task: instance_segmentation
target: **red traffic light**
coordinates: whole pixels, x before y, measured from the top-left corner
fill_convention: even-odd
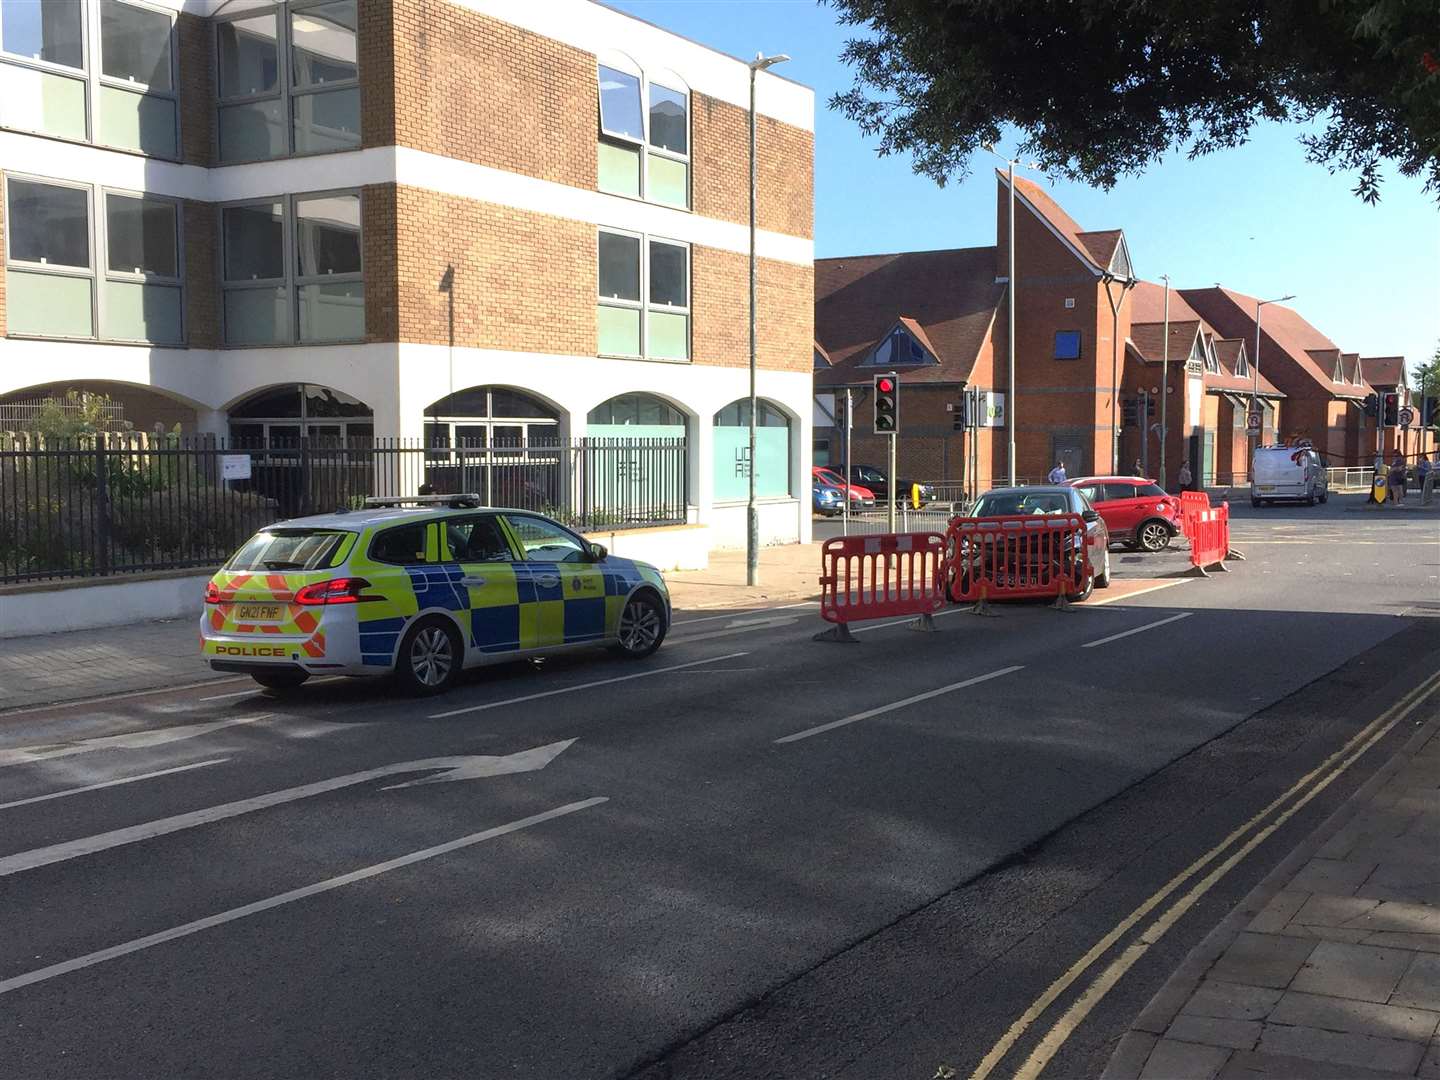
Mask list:
[[[888,393],[894,390],[894,381],[888,378],[881,378],[877,380],[876,385],[879,391]]]

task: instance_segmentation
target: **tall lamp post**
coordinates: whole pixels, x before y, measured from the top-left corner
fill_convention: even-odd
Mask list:
[[[983,143],[982,148],[1006,163],[1008,196],[1007,227],[1007,315],[1008,321],[1007,344],[1007,392],[1008,396],[1006,421],[1007,433],[1007,484],[1012,487],[1016,485],[1016,411],[1015,341],[1016,281],[1014,234],[1015,205],[1014,168],[1018,164],[1025,168],[1039,168],[1035,163],[1006,158],[997,151],[992,143]]]
[[[1111,466],[1113,474],[1118,474],[1120,469],[1119,436],[1120,373],[1119,368],[1118,313],[1123,304],[1125,293],[1136,285],[1136,280],[1131,276],[1120,277],[1107,271],[1101,276],[1112,311],[1112,364],[1111,439],[1112,455]],[[1118,282],[1121,289],[1118,300],[1111,290],[1111,285]],[[1144,429],[1142,420],[1142,435]]]
[[[1167,274],[1161,276],[1165,284],[1164,301],[1164,322],[1162,352],[1162,383],[1159,460],[1160,486],[1166,489],[1168,484],[1168,474],[1166,470],[1166,446],[1168,438],[1167,410],[1169,389],[1168,380],[1168,362],[1170,278]],[[1148,416],[1143,423],[1148,427]]]
[[[1255,354],[1252,366],[1252,393],[1250,401],[1250,411],[1254,413],[1258,404],[1258,382],[1260,359],[1261,329],[1261,318],[1263,307],[1269,304],[1284,302],[1295,298],[1295,294],[1290,294],[1285,296],[1268,300],[1256,300],[1256,319]],[[1259,446],[1263,437],[1263,425],[1262,430],[1257,431],[1255,447]],[[1252,449],[1252,463],[1254,455]]]
[[[749,149],[750,167],[749,200],[749,407],[748,430],[748,480],[746,578],[748,587],[758,585],[759,524],[756,497],[756,436],[757,306],[756,208],[757,204],[757,151],[756,74],[789,60],[789,55],[781,54],[766,58],[758,52],[755,60],[749,63]]]

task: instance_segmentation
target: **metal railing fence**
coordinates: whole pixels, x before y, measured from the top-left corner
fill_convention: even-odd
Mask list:
[[[0,434],[0,583],[219,565],[256,529],[279,520],[361,506],[368,495],[392,495],[476,493],[484,505],[540,511],[580,531],[682,524],[687,520],[688,480],[686,440],[591,438],[433,447],[405,441],[309,438],[260,445],[205,438],[97,435],[67,442]]]

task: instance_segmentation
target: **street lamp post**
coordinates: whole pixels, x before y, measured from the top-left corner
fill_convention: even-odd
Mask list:
[[[749,195],[749,372],[748,479],[746,577],[748,587],[758,585],[759,524],[756,497],[756,423],[757,401],[756,382],[757,360],[757,267],[756,244],[757,170],[757,152],[756,73],[790,60],[789,55],[781,54],[767,58],[758,52],[755,60],[749,63],[749,156],[750,160]]]
[[[1007,483],[1013,487],[1017,484],[1016,463],[1016,396],[1015,353],[1016,282],[1015,253],[1015,202],[1014,169],[1017,163],[1029,168],[1038,168],[1034,162],[1017,162],[998,153],[992,144],[986,143],[981,147],[1006,163],[1008,196],[1007,227],[1007,254],[1008,258],[1007,281],[1007,391],[1008,397],[1006,413],[1007,440]]]
[[[1285,296],[1268,300],[1256,300],[1256,317],[1255,354],[1252,364],[1252,395],[1250,401],[1250,413],[1256,411],[1258,403],[1258,382],[1260,358],[1261,332],[1261,317],[1263,307],[1269,304],[1282,302],[1294,299],[1294,293]],[[1255,434],[1255,447],[1259,446],[1263,436],[1263,428]],[[1252,448],[1252,463],[1254,455]]]
[[[1106,270],[1102,278],[1109,303],[1112,309],[1111,443],[1112,451],[1111,469],[1113,473],[1118,474],[1120,467],[1119,440],[1119,385],[1120,379],[1119,362],[1118,314],[1126,292],[1135,286],[1135,278],[1128,276],[1121,278]],[[1111,289],[1111,285],[1118,281],[1121,288],[1118,301]],[[1142,435],[1144,430],[1142,422]]]
[[[1168,357],[1170,276],[1166,274],[1161,276],[1165,283],[1164,304],[1164,322],[1162,352],[1162,383],[1159,462],[1160,484],[1163,489],[1168,486],[1168,474],[1166,468],[1166,448],[1168,436]],[[1148,427],[1148,416],[1145,423]]]

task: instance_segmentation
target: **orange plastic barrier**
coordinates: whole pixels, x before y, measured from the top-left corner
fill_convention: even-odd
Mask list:
[[[1203,511],[1211,509],[1211,504],[1208,494],[1204,492],[1188,491],[1182,491],[1180,495],[1182,532],[1188,539],[1192,539],[1192,526],[1196,515]]]
[[[829,540],[822,546],[822,561],[820,614],[825,620],[842,625],[879,617],[930,614],[945,606],[943,567],[945,537],[937,533],[911,533],[843,537]]]
[[[1206,567],[1218,564],[1220,570],[1227,570],[1223,563],[1230,553],[1228,525],[1228,503],[1222,503],[1219,507],[1197,511],[1188,533],[1191,546],[1191,563],[1204,575]]]
[[[1063,597],[1084,593],[1093,571],[1086,552],[1086,523],[1079,514],[953,518],[946,535],[947,577],[950,598],[958,602],[1034,597]]]

